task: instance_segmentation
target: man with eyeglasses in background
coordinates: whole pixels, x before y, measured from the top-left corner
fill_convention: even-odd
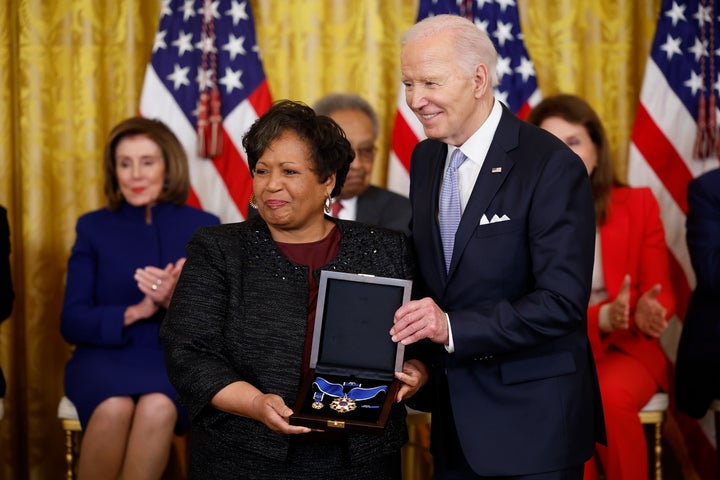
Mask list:
[[[408,199],[400,194],[370,184],[376,151],[375,143],[378,136],[379,124],[376,113],[367,101],[355,94],[335,93],[320,98],[313,107],[317,114],[329,116],[343,129],[356,154],[340,194],[333,203],[333,216],[400,231],[409,234],[409,223],[411,215],[411,207]]]

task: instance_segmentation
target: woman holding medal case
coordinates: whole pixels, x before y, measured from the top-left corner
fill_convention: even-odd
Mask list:
[[[289,423],[293,405],[308,367],[320,270],[326,270],[410,279],[415,269],[409,244],[402,233],[329,217],[331,198],[340,192],[354,154],[341,129],[329,117],[319,116],[305,104],[284,100],[276,103],[251,128],[243,140],[253,181],[251,204],[260,214],[244,222],[199,229],[187,245],[187,260],[161,331],[169,376],[191,417],[189,445],[189,478],[277,478],[400,479],[400,449],[407,440],[404,405],[394,404],[382,435],[337,431],[319,432]],[[417,360],[408,360],[396,375],[402,383],[396,403],[414,394],[427,380],[427,368]]]

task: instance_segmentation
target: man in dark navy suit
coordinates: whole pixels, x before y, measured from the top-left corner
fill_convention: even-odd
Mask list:
[[[339,196],[335,199],[334,212],[337,217],[401,231],[408,234],[411,211],[409,200],[405,197],[394,192],[370,184],[376,151],[376,142],[379,130],[379,124],[376,113],[368,102],[358,95],[338,93],[328,95],[318,100],[313,107],[317,114],[329,116],[343,129],[355,152],[355,158],[351,164],[345,183]]]
[[[0,206],[0,322],[9,317],[12,311],[14,297],[14,293],[12,284],[10,264],[10,235],[6,209]],[[0,367],[0,403],[5,394],[6,385],[2,370]]]
[[[398,309],[391,335],[396,340],[419,350],[431,373],[425,391],[432,413],[431,447],[437,479],[505,478],[535,480],[582,479],[584,462],[593,454],[596,441],[604,442],[604,424],[595,368],[587,336],[586,312],[591,288],[595,232],[594,208],[587,173],[582,161],[557,138],[518,119],[492,95],[497,82],[495,48],[485,33],[464,17],[443,15],[427,18],[410,29],[403,38],[401,68],[407,103],[422,123],[428,139],[419,143],[412,154],[410,171],[411,231],[419,262],[420,278],[416,279],[418,298]]]
[[[690,300],[685,318],[676,360],[676,396],[678,409],[695,418],[702,418],[706,413],[711,402],[715,399],[720,399],[720,169],[715,169],[695,178],[689,183],[687,193],[688,207],[686,240],[697,283]]]

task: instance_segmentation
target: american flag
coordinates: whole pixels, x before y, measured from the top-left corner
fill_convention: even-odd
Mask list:
[[[494,95],[520,117],[525,118],[531,108],[539,102],[541,96],[538,88],[533,64],[528,55],[521,30],[518,11],[515,0],[420,0],[417,22],[429,16],[448,13],[461,15],[469,18],[492,39],[498,52],[497,71],[499,82]],[[412,150],[419,141],[425,138],[422,126],[405,102],[404,88],[401,86],[397,101],[397,111],[392,134],[392,146],[388,168],[388,188],[406,196],[409,191],[409,167]]]
[[[244,219],[251,191],[251,180],[246,158],[241,143],[242,137],[254,121],[270,107],[271,98],[257,47],[254,22],[250,2],[233,0],[163,0],[159,28],[154,41],[152,57],[146,71],[140,104],[140,113],[145,117],[163,120],[179,138],[188,154],[192,192],[188,203],[216,214],[225,222],[240,221]],[[198,153],[198,119],[204,119],[199,102],[202,91],[212,93],[214,87],[219,94],[221,123],[217,132],[222,142],[221,154],[207,158]],[[213,116],[212,101],[207,106],[209,119]],[[213,143],[208,135],[206,142]]]
[[[720,23],[717,0],[663,0],[658,19],[656,32],[650,55],[647,61],[637,114],[633,128],[628,167],[629,184],[651,187],[660,205],[671,262],[671,271],[678,309],[678,316],[672,319],[670,326],[663,334],[661,341],[670,362],[674,364],[684,314],[691,290],[696,284],[685,240],[685,222],[687,210],[686,192],[688,183],[693,177],[718,166],[718,156],[712,136],[716,135],[715,118],[718,113],[715,106],[715,99],[720,83],[718,56],[720,52]],[[714,451],[712,445],[712,427],[709,416],[698,423],[675,413],[678,425],[695,468],[702,478],[717,478],[714,472]],[[698,138],[699,132],[710,135]]]

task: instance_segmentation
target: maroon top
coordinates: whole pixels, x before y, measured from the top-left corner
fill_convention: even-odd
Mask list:
[[[309,267],[308,319],[304,352],[303,357],[303,376],[307,375],[311,352],[312,340],[319,287],[315,279],[314,272],[330,262],[335,258],[339,251],[341,235],[338,228],[333,227],[330,233],[324,238],[316,242],[302,243],[291,243],[275,242],[282,254],[295,263]]]

